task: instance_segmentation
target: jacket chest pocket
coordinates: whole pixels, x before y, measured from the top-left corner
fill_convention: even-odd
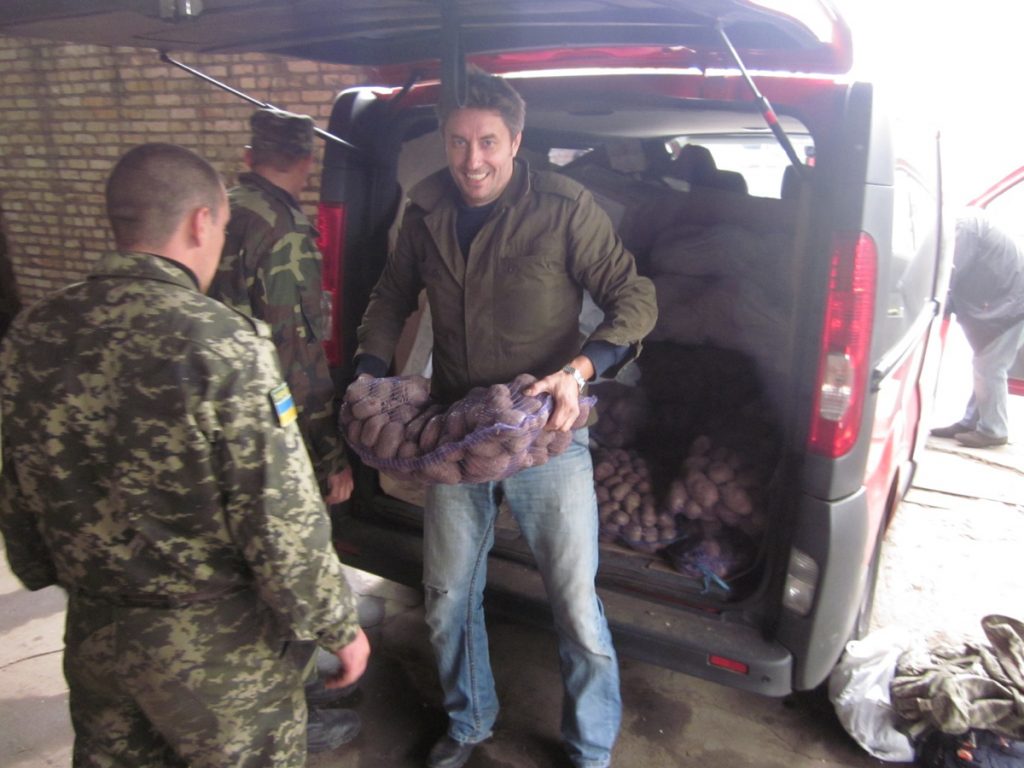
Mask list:
[[[512,245],[498,262],[496,275],[500,285],[506,290],[518,292],[552,292],[563,293],[569,280],[564,250],[559,243],[539,239],[519,247]]]

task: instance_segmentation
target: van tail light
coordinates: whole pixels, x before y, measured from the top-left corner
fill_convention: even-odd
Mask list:
[[[833,245],[827,302],[818,369],[817,386],[808,443],[809,451],[832,458],[846,454],[857,441],[868,382],[868,368],[873,320],[877,263],[877,250],[874,242],[865,232],[836,235]]]
[[[317,227],[319,234],[317,245],[323,257],[322,288],[329,307],[328,316],[328,326],[324,347],[330,367],[340,367],[344,358],[343,337],[341,330],[342,304],[342,285],[344,272],[345,206],[340,203],[321,202],[318,209]]]

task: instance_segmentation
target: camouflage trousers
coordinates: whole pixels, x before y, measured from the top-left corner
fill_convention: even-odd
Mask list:
[[[258,768],[265,766],[301,768],[306,762],[306,710],[302,685],[312,659],[310,643],[283,643],[268,612],[251,593],[245,592],[214,602],[172,609],[117,606],[74,595],[69,599],[65,639],[64,672],[69,685],[71,718],[75,733],[73,765],[91,768],[221,767]]]

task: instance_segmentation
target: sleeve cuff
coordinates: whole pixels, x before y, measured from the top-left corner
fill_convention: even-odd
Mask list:
[[[610,369],[622,362],[627,356],[630,349],[629,345],[618,346],[602,340],[588,341],[581,350],[581,354],[590,359],[595,371],[595,378],[601,376]]]

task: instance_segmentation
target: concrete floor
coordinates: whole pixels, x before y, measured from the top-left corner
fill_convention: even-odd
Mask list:
[[[899,624],[918,634],[971,632],[985,613],[998,612],[1019,616],[1024,577],[1016,562],[1024,526],[1024,398],[1011,398],[1014,444],[998,449],[971,452],[948,440],[930,440],[917,478],[886,540],[875,622],[877,627]],[[711,768],[864,768],[885,764],[864,752],[840,727],[828,702],[805,698],[769,699],[711,684],[630,659],[621,659],[624,723],[615,751],[615,765],[627,768],[666,768],[691,764]],[[361,596],[360,610],[374,649],[371,665],[353,704],[364,718],[364,731],[353,744],[309,760],[311,768],[404,768],[422,765],[427,751],[445,725],[418,592],[354,571],[351,581]],[[65,596],[55,588],[28,594],[0,560],[0,767],[69,766],[72,735],[67,716],[67,691],[60,669]],[[467,768],[558,768],[567,765],[558,742],[559,678],[553,635],[531,627],[496,621],[489,627],[502,712],[495,737],[475,752]],[[963,361],[953,356],[947,364],[952,372],[933,424],[956,420],[963,402]]]
[[[713,768],[800,768],[840,766],[855,768],[878,765],[840,729],[827,703],[769,699],[736,691],[625,658],[621,663],[624,721],[615,756],[617,765],[663,767],[695,764]],[[309,758],[310,768],[400,768],[422,766],[427,750],[446,725],[417,592],[355,572],[352,581],[362,595],[362,611],[374,651],[371,666],[351,703],[363,716],[364,728],[356,742],[335,752]],[[0,579],[0,765],[10,768],[69,765],[72,735],[67,716],[67,690],[60,670],[64,596],[54,587],[31,594],[20,588],[4,564]],[[495,737],[475,752],[468,768],[552,768],[570,766],[561,753],[558,732],[560,698],[557,656],[553,636],[528,626],[497,621],[489,626],[499,695],[504,707]]]

